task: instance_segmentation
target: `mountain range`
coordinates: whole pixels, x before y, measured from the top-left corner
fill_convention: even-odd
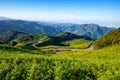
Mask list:
[[[9,19],[1,17],[0,18],[0,33],[6,32],[9,31],[17,31],[27,33],[33,34],[34,32],[34,34],[38,33],[43,34],[53,35],[63,32],[67,32],[83,36],[89,37],[95,40],[99,38],[101,36],[109,31],[114,29],[115,28],[110,28],[101,26],[96,24],[80,24],[64,23],[56,23],[44,22],[32,21],[18,20],[7,18]]]
[[[41,34],[29,34],[21,32],[15,31],[9,31],[1,34],[0,35],[0,43],[3,44],[10,43],[14,41],[14,42],[18,43],[22,43],[35,42],[41,42],[40,45],[38,44],[35,46],[40,46],[55,45],[64,45],[62,42],[68,41],[76,39],[82,39],[90,41],[93,40],[87,37],[82,36],[78,36],[78,35],[66,32],[63,32],[59,34],[52,36],[45,35]]]

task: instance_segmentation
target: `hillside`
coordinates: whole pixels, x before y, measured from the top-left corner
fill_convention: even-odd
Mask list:
[[[1,58],[0,65],[0,79],[5,80],[27,80],[27,79],[40,80],[44,79],[47,80],[67,80],[65,79],[72,80],[113,80],[119,80],[120,78],[120,46],[116,45],[112,46],[102,49],[98,50],[80,51],[63,51],[59,52],[62,54],[52,54],[52,52],[48,51],[49,52],[37,51],[27,50],[15,48],[8,47],[2,46],[0,44],[0,60]]]
[[[55,45],[59,46],[64,45],[67,45],[63,42],[70,41],[76,39],[82,39],[89,40],[93,40],[91,38],[83,36],[81,36],[74,34],[66,32],[63,32],[54,36],[48,36],[50,37],[49,40],[45,41],[42,43],[35,45],[39,47],[42,46]]]
[[[0,33],[1,33],[9,31],[17,31],[27,33],[33,34],[34,32],[34,34],[38,33],[45,34],[53,35],[63,32],[67,32],[83,36],[89,37],[93,39],[97,39],[98,38],[107,32],[114,29],[115,28],[110,28],[101,26],[94,24],[79,24],[63,23],[53,23],[47,22],[49,23],[45,22],[30,21],[18,20],[13,20],[8,18],[8,20],[6,19],[0,20]]]
[[[12,41],[12,40],[17,38],[19,34],[23,35],[27,34],[26,33],[15,31],[10,31],[0,34],[0,41],[4,43],[8,43],[8,42]]]
[[[98,49],[101,48],[105,47],[109,45],[118,44],[120,44],[120,28],[119,28],[115,30],[113,30],[111,31],[101,37],[94,43],[94,47]]]
[[[43,34],[31,34],[15,31],[10,31],[6,32],[2,34],[0,34],[0,43],[10,43],[11,41],[15,41],[20,44],[18,44],[19,45],[24,45],[25,44],[25,45],[36,42],[41,42],[35,45],[36,47],[47,46],[51,45],[60,46],[64,46],[62,45],[67,46],[68,46],[66,43],[66,41],[70,41],[73,40],[73,43],[75,39],[84,39],[83,41],[85,41],[84,43],[84,45],[86,41],[87,42],[87,45],[86,46],[90,45],[89,44],[88,45],[89,41],[93,40],[91,38],[83,36],[78,36],[78,35],[66,32],[63,32],[54,36],[50,36]],[[81,40],[79,41],[82,42]],[[25,43],[23,44],[20,43]]]
[[[61,33],[56,35],[53,39],[54,41],[59,43],[72,40],[75,39],[85,38],[87,40],[93,40],[90,38],[85,36],[81,36],[71,33],[67,32],[63,32]]]
[[[27,42],[25,43],[29,42],[33,42],[46,39],[49,38],[47,35],[37,34],[30,34],[16,31],[10,31],[0,34],[0,42],[7,43],[8,43],[14,40],[15,41],[19,43],[23,42]]]
[[[120,61],[119,63],[120,57],[120,46],[118,45],[114,45],[108,46],[102,49],[94,50],[79,50],[75,51],[69,49],[76,49],[85,48],[92,42],[91,38],[85,36],[81,36],[67,32],[63,32],[59,34],[52,36],[45,35],[41,34],[31,34],[22,32],[14,31],[9,31],[0,35],[0,39],[2,40],[3,39],[7,42],[14,40],[20,42],[17,46],[10,46],[6,44],[0,44],[0,60],[1,58],[0,65],[0,70],[1,68],[0,75],[0,79],[5,80],[5,79],[10,80],[23,80],[30,79],[37,80],[42,79],[49,80],[66,80],[64,79],[73,80],[119,80],[120,78]],[[120,27],[119,29],[113,30],[109,32],[103,36],[95,42],[96,43],[103,44],[107,42],[100,43],[102,42],[96,42],[99,41],[110,41],[113,43],[111,44],[116,44],[120,43],[119,33],[120,31]],[[36,45],[40,48],[32,49],[28,48],[28,45],[23,45],[22,42],[28,43],[33,42],[29,44],[31,45],[37,42],[41,42],[40,43]],[[52,48],[55,50],[44,50],[51,48]],[[57,50],[62,48],[65,49],[66,47],[66,50]],[[19,45],[22,44],[22,46]]]

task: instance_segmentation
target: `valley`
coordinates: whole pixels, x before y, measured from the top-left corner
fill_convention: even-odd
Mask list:
[[[119,32],[120,29],[116,29],[109,32],[101,37],[97,40],[96,41],[88,37],[80,36],[71,33],[65,32],[58,34],[54,36],[51,36],[43,34],[29,34],[16,31],[12,31],[6,32],[0,35],[1,42],[0,47],[0,79],[7,80],[14,80],[12,79],[23,80],[32,79],[39,80],[43,79],[44,80],[48,79],[53,80],[66,80],[64,79],[72,80],[70,79],[77,80],[106,80],[119,80],[120,76],[120,67],[119,69],[120,64],[119,60],[120,54],[120,47],[119,45],[120,39],[116,38],[117,39],[114,38],[112,39],[113,36],[119,36],[120,30]],[[109,38],[105,36],[109,36],[111,40],[108,41],[112,41],[109,44],[105,42]],[[103,45],[103,40],[104,42],[104,48],[103,46],[99,48],[98,46],[100,46],[99,44]],[[113,44],[112,40],[113,41],[115,42]],[[107,38],[103,38],[103,37],[105,37]]]
[[[0,0],[0,80],[120,80],[120,0]]]
[[[89,37],[95,40],[97,39],[104,34],[111,30],[114,30],[115,28],[105,26],[101,26],[97,24],[82,24],[66,23],[59,23],[43,22],[31,21],[19,20],[9,19],[7,20],[0,20],[0,33],[2,33],[10,31],[16,31],[26,33],[33,34],[37,34],[37,33],[41,34],[54,35],[64,32],[67,32],[78,35]]]
[[[117,29],[113,28],[100,27],[99,25],[91,24],[78,25],[74,24],[59,24],[59,28],[58,26],[57,28],[58,24],[42,23],[41,23],[22,21],[5,20],[5,21],[0,21],[0,34],[0,79],[3,80],[67,80],[119,80],[120,76],[120,67],[119,69],[120,64],[119,60],[120,54],[120,28]],[[74,30],[77,31],[76,29],[81,30],[83,34],[80,32],[74,33]],[[7,28],[7,24],[8,26],[9,24],[11,29]],[[27,26],[28,28],[24,28],[24,26]],[[14,27],[17,25],[19,27]],[[3,22],[4,22],[5,25],[3,25]],[[48,27],[49,33],[47,30]],[[37,28],[35,27],[33,26],[37,26]],[[30,27],[29,31],[28,30]]]

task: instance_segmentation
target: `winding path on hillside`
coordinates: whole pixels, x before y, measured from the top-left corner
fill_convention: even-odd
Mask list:
[[[77,48],[48,48],[50,49],[46,48],[39,48],[37,49],[45,50],[58,51],[74,51],[87,50],[92,50],[93,48],[93,44],[92,43],[86,48],[81,49]],[[33,45],[35,45],[43,42],[35,42],[37,43],[33,43],[28,45],[28,48],[33,49],[34,49],[34,47]]]
[[[81,49],[77,48],[53,48],[49,49],[45,48],[40,48],[43,50],[49,50],[58,51],[56,50],[61,51],[74,51],[87,50],[92,50],[93,49],[93,45],[91,44],[86,48]]]

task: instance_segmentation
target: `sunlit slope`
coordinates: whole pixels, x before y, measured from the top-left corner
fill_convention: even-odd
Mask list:
[[[119,28],[115,30],[113,30],[111,31],[101,37],[95,42],[94,47],[98,49],[101,48],[105,47],[109,45],[119,44],[120,46],[120,28]]]
[[[67,79],[69,80],[74,79],[79,79],[86,80],[86,79],[90,80],[90,79],[94,80],[98,79],[99,80],[119,80],[120,76],[120,57],[120,46],[118,45],[114,45],[101,49],[97,50],[79,51],[63,51],[59,52],[62,54],[51,54],[51,52],[47,52],[35,51],[20,49],[16,48],[2,47],[1,45],[0,50],[0,73],[0,79],[4,79],[3,80],[7,79],[11,80],[16,79],[18,80],[23,79],[23,80],[30,79],[56,79],[54,80]]]

